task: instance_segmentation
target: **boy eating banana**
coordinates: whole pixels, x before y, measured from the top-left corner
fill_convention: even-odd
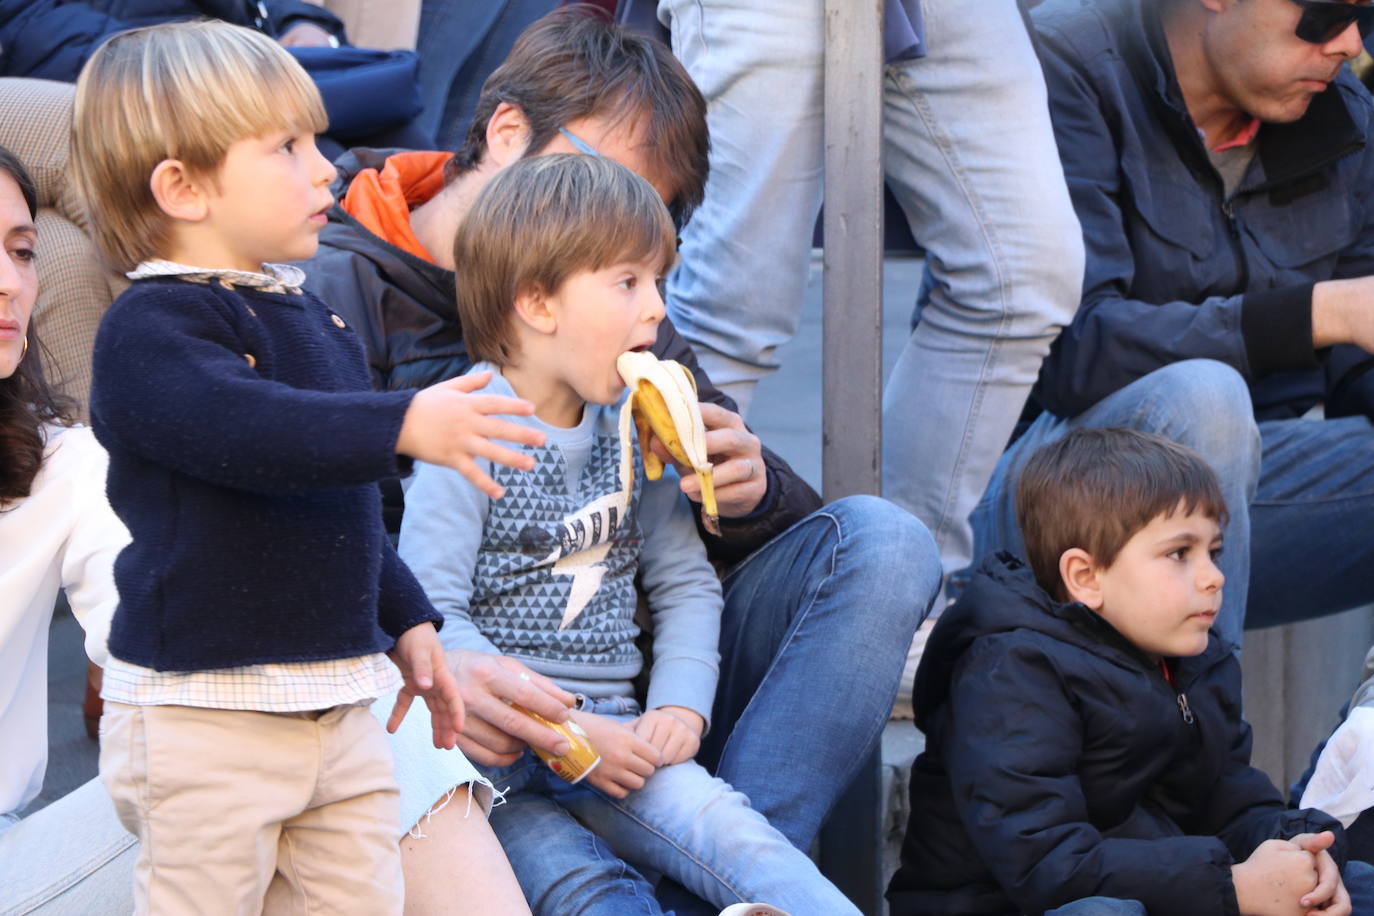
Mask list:
[[[635,868],[668,876],[719,908],[755,899],[802,912],[858,912],[742,795],[691,760],[708,723],[717,680],[720,589],[673,473],[646,480],[646,443],[622,453],[632,423],[622,409],[633,381],[636,397],[660,396],[639,427],[676,442],[699,474],[705,469],[690,411],[670,430],[663,418],[694,399],[668,385],[675,369],[638,366],[638,356],[654,342],[664,309],[658,285],[675,258],[675,227],[650,184],[607,158],[559,154],[524,159],[504,169],[485,187],[458,230],[453,251],[463,279],[457,301],[468,350],[493,380],[479,394],[517,394],[536,405],[533,418],[513,418],[546,433],[533,471],[511,473],[474,455],[499,485],[495,499],[444,467],[419,465],[408,492],[399,550],[445,618],[445,648],[477,650],[514,657],[578,696],[571,719],[587,733],[602,762],[575,786],[544,767],[528,750],[509,766],[483,768],[507,800],[490,818],[535,913],[568,913],[593,898],[611,912],[652,905],[654,891]],[[635,577],[643,586],[654,628],[653,662],[642,712],[631,683],[645,666],[635,642]]]

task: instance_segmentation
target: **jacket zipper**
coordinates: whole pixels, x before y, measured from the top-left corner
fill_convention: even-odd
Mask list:
[[[1185,725],[1192,726],[1195,722],[1195,717],[1190,708],[1186,693],[1177,690],[1172,673],[1170,672],[1166,661],[1160,658],[1159,665],[1162,676],[1171,691],[1175,692],[1176,702]]]
[[[1195,718],[1190,709],[1187,697],[1185,693],[1179,692],[1176,697],[1178,706],[1185,724],[1190,726],[1194,724]]]

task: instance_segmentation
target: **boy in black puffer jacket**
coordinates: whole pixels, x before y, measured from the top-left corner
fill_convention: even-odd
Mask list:
[[[1344,842],[1338,822],[1318,810],[1289,811],[1267,776],[1250,766],[1251,732],[1241,717],[1240,670],[1234,654],[1209,631],[1220,606],[1223,577],[1214,562],[1227,512],[1215,476],[1195,453],[1157,436],[1120,429],[1083,429],[1043,448],[1029,461],[1019,483],[1017,509],[1030,567],[1005,554],[989,559],[958,603],[940,618],[915,679],[915,709],[928,746],[911,771],[912,812],[899,869],[888,892],[892,914],[1144,914],[1186,916],[1352,913],[1374,913],[1374,868],[1352,861],[1341,878]]]

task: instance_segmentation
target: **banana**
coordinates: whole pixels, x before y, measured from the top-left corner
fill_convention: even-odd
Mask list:
[[[692,468],[700,481],[703,511],[708,529],[718,532],[718,513],[713,484],[713,468],[708,458],[705,443],[705,429],[700,412],[695,381],[690,371],[675,361],[658,359],[649,352],[628,351],[617,359],[617,368],[630,393],[621,411],[622,475],[627,494],[632,478],[632,459],[629,429],[632,422],[638,431],[646,476],[651,480],[660,479],[664,464],[648,446],[650,432],[658,438],[675,460]]]

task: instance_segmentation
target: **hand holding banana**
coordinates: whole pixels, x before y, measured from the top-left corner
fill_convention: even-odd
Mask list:
[[[751,513],[763,499],[767,488],[767,475],[758,438],[746,429],[739,415],[716,404],[695,402],[695,383],[687,369],[672,361],[660,362],[647,353],[628,353],[618,361],[618,368],[632,394],[621,422],[626,433],[640,386],[661,390],[647,392],[634,419],[641,429],[641,443],[648,442],[650,451],[646,455],[646,469],[654,479],[657,464],[671,461],[682,474],[681,489],[689,498],[701,503],[707,516],[739,517]],[[680,424],[670,425],[667,420],[675,415],[683,418]]]
[[[735,518],[750,514],[760,504],[767,490],[767,470],[762,455],[760,440],[746,428],[740,415],[716,404],[702,401],[700,409],[706,431],[706,450],[714,468],[714,490],[720,517]],[[678,468],[682,475],[681,489],[692,501],[701,502],[699,481],[690,468]],[[657,452],[661,445],[654,441],[653,447]]]

